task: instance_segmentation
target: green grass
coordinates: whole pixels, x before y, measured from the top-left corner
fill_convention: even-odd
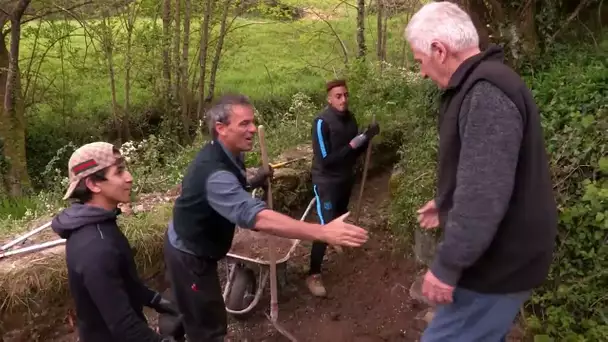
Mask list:
[[[357,52],[355,9],[338,1],[309,0],[305,2],[289,0],[285,3],[312,8],[320,14],[329,16],[328,23],[309,13],[304,19],[293,22],[278,21],[249,17],[236,19],[232,27],[238,27],[227,36],[217,77],[216,93],[228,91],[242,92],[252,97],[256,104],[265,103],[269,99],[280,100],[282,109],[287,107],[299,98],[303,104],[272,118],[275,122],[259,121],[268,127],[267,139],[271,155],[276,156],[286,148],[309,140],[311,118],[320,107],[317,100],[323,96],[325,80],[345,74],[344,56],[338,37],[345,44],[350,62],[354,60]],[[33,91],[37,101],[27,109],[29,131],[36,138],[27,145],[36,147],[29,156],[44,168],[45,164],[66,139],[63,134],[83,130],[82,136],[96,133],[111,114],[111,95],[108,69],[97,40],[92,44],[89,34],[99,22],[87,21],[86,30],[77,21],[29,22],[24,28],[21,43],[20,65],[24,78],[22,82],[28,90],[26,99],[31,99]],[[146,18],[138,18],[134,37],[131,100],[131,115],[135,118],[155,103],[161,72],[160,20],[156,23]],[[51,208],[60,207],[63,203],[51,197],[52,192],[44,195],[43,201],[34,197],[12,202],[0,201],[0,218],[35,218]],[[119,105],[124,105],[124,88],[125,40],[120,21],[114,20],[114,38],[118,42],[114,52],[117,100]],[[163,186],[179,178],[185,163],[180,156],[180,161],[171,164],[168,170],[142,167],[135,172],[150,184],[156,179],[168,179]],[[402,34],[406,19],[398,17],[389,21],[388,47],[390,60],[401,61],[403,43]],[[190,75],[198,67],[199,21],[194,21],[191,26],[190,57]],[[376,19],[373,14],[366,19],[366,35],[369,61],[375,61]],[[259,163],[259,156],[253,152],[248,159],[253,164]],[[260,119],[267,118],[265,111],[272,108],[262,106]],[[64,170],[64,164],[58,163],[52,167]],[[192,149],[186,147],[185,155],[192,155]],[[212,44],[209,52],[212,57],[215,49]],[[151,191],[150,185],[143,185],[145,191]],[[352,83],[351,88],[358,89],[358,85]],[[363,110],[358,108],[359,115],[364,115]]]
[[[241,27],[231,32],[226,40],[217,79],[216,92],[235,91],[246,93],[255,99],[290,96],[297,91],[311,92],[322,91],[324,82],[344,68],[344,57],[338,39],[327,24],[313,15],[295,22],[286,22],[249,18],[239,18],[233,23],[233,27]],[[85,31],[76,21],[70,21],[71,29],[57,27],[63,22],[43,23],[41,31],[47,39],[39,39],[33,65],[35,69],[42,54],[53,39],[71,31],[72,37],[54,45],[45,55],[45,59],[40,66],[41,84],[50,84],[59,92],[65,92],[62,98],[46,97],[29,112],[40,117],[56,116],[58,107],[72,116],[93,117],[110,111],[111,97],[108,69],[102,56],[94,54],[90,37],[85,38]],[[132,75],[134,81],[131,98],[134,105],[148,103],[153,96],[152,89],[155,85],[148,81],[151,76],[158,78],[160,71],[160,46],[153,22],[141,17],[138,22],[134,53],[135,57]],[[356,14],[352,8],[342,5],[336,10],[329,23],[346,46],[350,61],[356,56]],[[120,105],[124,102],[124,40],[120,23],[116,20],[114,33],[119,44],[114,55],[114,63],[116,68],[117,96]],[[401,17],[390,20],[388,45],[392,55],[400,53],[403,42],[401,35],[405,22]],[[26,29],[28,33],[22,43],[21,61],[22,69],[26,69],[34,44],[33,33],[37,30],[38,22],[31,22]],[[190,74],[197,68],[199,33],[199,21],[192,22],[190,49]],[[375,59],[376,19],[373,15],[366,19],[366,36],[370,59]],[[328,14],[340,2],[334,1],[311,1],[306,3]],[[72,52],[65,57],[62,65],[60,49],[62,45]],[[94,32],[90,27],[98,23],[88,21],[88,32]],[[144,46],[154,49],[146,53]],[[156,30],[163,24],[158,20]],[[302,2],[291,1],[303,6]]]

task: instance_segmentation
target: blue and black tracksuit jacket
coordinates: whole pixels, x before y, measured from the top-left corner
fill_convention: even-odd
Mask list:
[[[314,120],[312,130],[313,161],[312,166],[312,178],[317,204],[317,211],[322,224],[329,222],[334,218],[348,211],[348,204],[354,179],[354,170],[357,159],[367,147],[367,142],[355,150],[348,143],[359,134],[356,118],[351,112],[340,113],[328,105]]]

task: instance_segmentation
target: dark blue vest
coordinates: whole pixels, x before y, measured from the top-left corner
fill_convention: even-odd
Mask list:
[[[173,210],[173,220],[175,232],[189,250],[202,257],[218,260],[224,257],[230,249],[235,230],[235,225],[215,211],[208,203],[206,193],[206,185],[208,177],[217,170],[225,170],[235,175],[245,189],[247,183],[243,172],[245,168],[243,163],[239,162],[241,168],[240,170],[226,153],[218,141],[212,141],[203,147],[189,166],[182,182],[182,192],[175,202]]]

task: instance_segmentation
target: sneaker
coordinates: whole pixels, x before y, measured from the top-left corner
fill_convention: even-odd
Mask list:
[[[322,283],[321,276],[320,274],[317,274],[313,275],[307,276],[306,283],[310,291],[314,296],[321,297],[325,297],[326,295],[326,290]]]

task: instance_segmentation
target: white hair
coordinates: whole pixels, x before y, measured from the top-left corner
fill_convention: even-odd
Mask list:
[[[411,47],[424,53],[430,54],[432,41],[437,40],[448,46],[452,50],[456,52],[479,46],[479,35],[469,15],[456,4],[446,1],[428,3],[412,16],[405,30],[405,37]]]

